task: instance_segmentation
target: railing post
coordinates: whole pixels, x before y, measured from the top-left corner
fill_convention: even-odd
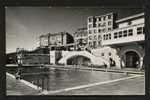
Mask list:
[[[49,91],[49,75],[47,78],[47,91]]]
[[[39,78],[37,78],[37,87],[39,91],[39,86],[40,88],[39,83]]]
[[[44,89],[44,78],[42,76],[42,92]]]

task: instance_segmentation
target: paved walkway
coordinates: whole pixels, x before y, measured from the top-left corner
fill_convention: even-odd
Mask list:
[[[55,91],[55,94],[54,92],[50,92],[46,95],[145,95],[145,84],[143,75],[142,77],[137,77],[129,79],[113,82],[108,83],[104,84],[97,85],[89,87],[76,89],[63,89],[66,91],[61,90],[63,91]]]
[[[7,89],[6,93],[7,91],[6,95],[36,95],[40,92],[39,91],[32,88],[17,80],[7,75],[6,78],[6,83]]]
[[[109,69],[108,69],[101,67],[100,68],[92,67],[94,68],[82,66],[77,65],[79,66],[68,65],[64,66],[56,65],[46,65],[47,67],[60,68],[70,69],[73,68],[74,69],[87,70],[99,71],[103,71],[106,72],[104,71],[110,72],[123,73],[136,74],[142,74],[143,76],[144,72],[145,71],[141,71],[137,69],[133,68],[129,68],[117,69],[114,67],[113,67]]]

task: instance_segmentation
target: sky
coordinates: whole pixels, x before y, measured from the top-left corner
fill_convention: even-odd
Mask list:
[[[87,21],[87,17],[90,16],[96,16],[106,14],[112,12],[114,12],[118,14],[118,19],[143,12],[143,8],[113,8],[92,7],[6,7],[6,53],[15,52],[18,47],[27,49],[28,50],[32,50],[39,46],[39,36],[43,34],[51,33],[55,33],[64,31],[68,32],[72,34],[79,28],[86,27]]]

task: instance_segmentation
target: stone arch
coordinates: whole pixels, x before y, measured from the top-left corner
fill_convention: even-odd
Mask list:
[[[67,65],[88,65],[88,63],[91,63],[91,59],[89,57],[82,55],[72,55],[74,56],[70,56],[67,60]]]
[[[84,56],[84,58],[87,58],[89,60],[90,64],[101,66],[103,66],[105,64],[109,66],[109,61],[108,61],[105,59],[101,57],[98,57],[86,51],[74,51],[66,53],[66,55],[62,57],[59,61],[60,64],[66,64],[67,66],[67,60],[71,58],[71,57],[78,56]]]
[[[141,46],[137,45],[134,45],[130,46],[126,46],[122,48],[121,49],[119,54],[121,59],[120,61],[121,65],[121,67],[125,67],[126,60],[124,59],[126,59],[125,55],[127,54],[125,53],[131,52],[135,52],[139,57],[139,67],[137,68],[141,68],[143,64],[144,50]]]

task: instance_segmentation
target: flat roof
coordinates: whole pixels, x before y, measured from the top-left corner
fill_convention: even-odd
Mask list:
[[[65,31],[63,32],[50,33],[43,34],[39,36],[40,38],[44,37],[48,37],[50,35],[57,35],[66,34],[70,34],[71,36],[71,34]]]
[[[109,12],[111,13],[102,14],[102,15],[90,16],[87,18],[97,17],[95,18],[105,16],[112,14],[114,14],[114,12]]]
[[[88,27],[85,27],[81,28],[76,29],[78,30],[86,30],[87,28]]]
[[[59,47],[72,46],[76,44],[74,43],[67,43],[69,44],[61,45],[56,45],[58,44],[54,45],[50,45],[50,47]]]
[[[116,23],[119,23],[129,20],[140,17],[144,16],[144,13],[140,13],[138,14],[137,14],[127,17],[117,20],[116,19]]]

